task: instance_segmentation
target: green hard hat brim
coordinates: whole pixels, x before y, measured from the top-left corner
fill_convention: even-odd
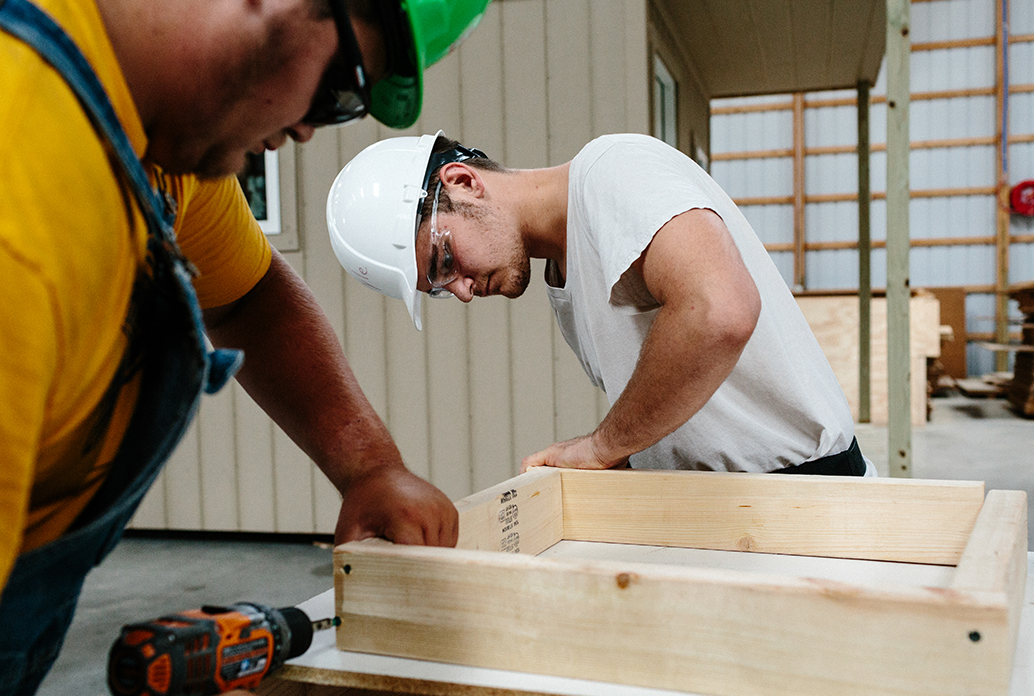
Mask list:
[[[393,74],[375,83],[371,90],[370,114],[380,122],[392,128],[403,129],[412,126],[420,116],[422,104],[424,70],[445,56],[477,26],[490,0],[454,0],[454,7],[460,16],[451,17],[461,25],[447,28],[454,34],[446,41],[442,41],[443,37],[432,30],[429,37],[423,24],[431,19],[421,11],[421,0],[401,0],[412,44],[409,48],[409,55],[400,59],[413,69],[413,74]]]
[[[414,76],[393,75],[374,84],[371,90],[371,101],[370,114],[380,122],[392,128],[403,129],[412,126],[417,120],[421,112],[423,83],[422,66]]]
[[[383,124],[396,129],[404,129],[413,125],[421,114],[423,87],[423,73],[426,67],[425,43],[422,28],[411,4],[408,0],[400,0],[412,45],[408,46],[408,55],[397,58],[413,69],[414,74],[406,75],[396,73],[375,83],[371,90],[371,115]]]

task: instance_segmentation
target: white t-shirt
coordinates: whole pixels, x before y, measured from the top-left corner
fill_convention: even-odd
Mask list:
[[[723,219],[761,295],[762,309],[755,329],[732,372],[707,403],[681,427],[649,448],[629,458],[633,468],[768,472],[847,450],[855,433],[847,399],[787,286],[752,228],[727,194],[690,158],[653,137],[629,134],[605,136],[590,142],[572,161],[569,176],[566,284],[560,289],[555,265],[547,264],[547,291],[562,333],[594,384],[604,389],[612,406],[627,385],[659,306],[636,271],[629,269],[662,226],[679,214],[697,208],[711,209]]]

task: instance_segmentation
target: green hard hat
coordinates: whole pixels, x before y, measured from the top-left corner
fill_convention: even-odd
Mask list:
[[[392,66],[390,74],[373,85],[371,92],[370,114],[379,121],[391,127],[400,129],[412,126],[420,115],[423,89],[423,71],[449,53],[477,26],[490,0],[401,0],[400,7],[404,25],[402,33],[405,37],[395,50],[401,55],[389,56]]]

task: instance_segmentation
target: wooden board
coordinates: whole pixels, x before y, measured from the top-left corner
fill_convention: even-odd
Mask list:
[[[347,544],[335,550],[335,611],[342,619],[336,642],[342,650],[721,696],[744,694],[1007,694],[1026,570],[1026,493],[994,490],[984,500],[982,483],[682,472],[582,471],[537,470],[460,503],[462,549],[400,547],[377,539]],[[893,582],[858,583],[766,573],[586,559],[566,560],[534,556],[556,541],[585,536],[607,541],[840,557],[940,563],[954,569],[949,587],[908,586]],[[473,549],[512,546],[514,529],[518,529],[520,554]]]
[[[962,287],[934,287],[925,289],[930,292],[937,298],[939,305],[939,322],[942,327],[947,326],[951,329],[948,335],[942,334],[941,348],[939,358],[946,375],[956,379],[963,379],[968,376],[967,357],[966,294],[966,289]]]
[[[970,378],[962,380],[955,380],[955,387],[965,396],[971,398],[996,398],[1005,394],[1007,389],[1002,385],[989,382],[982,378]]]
[[[316,632],[310,649],[264,681],[256,691],[262,696],[397,696],[417,694],[424,696],[669,696],[687,696],[680,692],[509,671],[489,669],[337,650],[333,631]],[[563,541],[541,554],[545,557],[621,560],[674,565],[681,564],[836,580],[853,584],[894,583],[918,586],[949,588],[955,567],[715,551]],[[1034,696],[1034,551],[1027,554],[1027,582],[1009,696]],[[334,614],[334,589],[330,589],[298,605],[311,617],[322,617]]]
[[[984,501],[984,484],[977,482],[939,482],[934,485],[922,480],[869,479],[861,483],[854,477],[748,475],[708,472],[646,472],[628,470],[608,472],[562,471],[563,489],[564,539],[621,543],[956,565]]]

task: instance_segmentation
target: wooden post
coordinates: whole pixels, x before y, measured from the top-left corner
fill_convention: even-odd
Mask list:
[[[909,164],[910,146],[909,123],[910,88],[910,0],[887,0],[887,192],[886,197],[887,219],[887,258],[888,408],[888,454],[889,472],[892,477],[911,477],[911,444],[910,374],[911,370],[909,304],[910,300],[909,259],[910,236],[909,231]]]
[[[805,250],[805,142],[804,127],[804,93],[793,93],[793,165],[794,233],[793,243],[794,247],[794,282],[796,289],[806,289]]]
[[[1009,0],[996,0],[996,7],[996,78],[995,82],[996,102],[996,170],[997,180],[996,203],[996,276],[995,332],[997,343],[1009,344],[1009,332],[1008,313],[1010,220],[1009,203],[1008,143],[1009,129],[1007,104],[1009,90],[1007,68]],[[997,371],[1005,372],[1008,368],[1008,353],[1003,350],[995,353]]]
[[[870,177],[869,97],[870,85],[864,81],[859,81],[857,86],[858,156],[858,170],[859,262],[859,423],[871,422],[871,387],[870,383],[871,359],[871,234],[870,216],[871,202]]]

